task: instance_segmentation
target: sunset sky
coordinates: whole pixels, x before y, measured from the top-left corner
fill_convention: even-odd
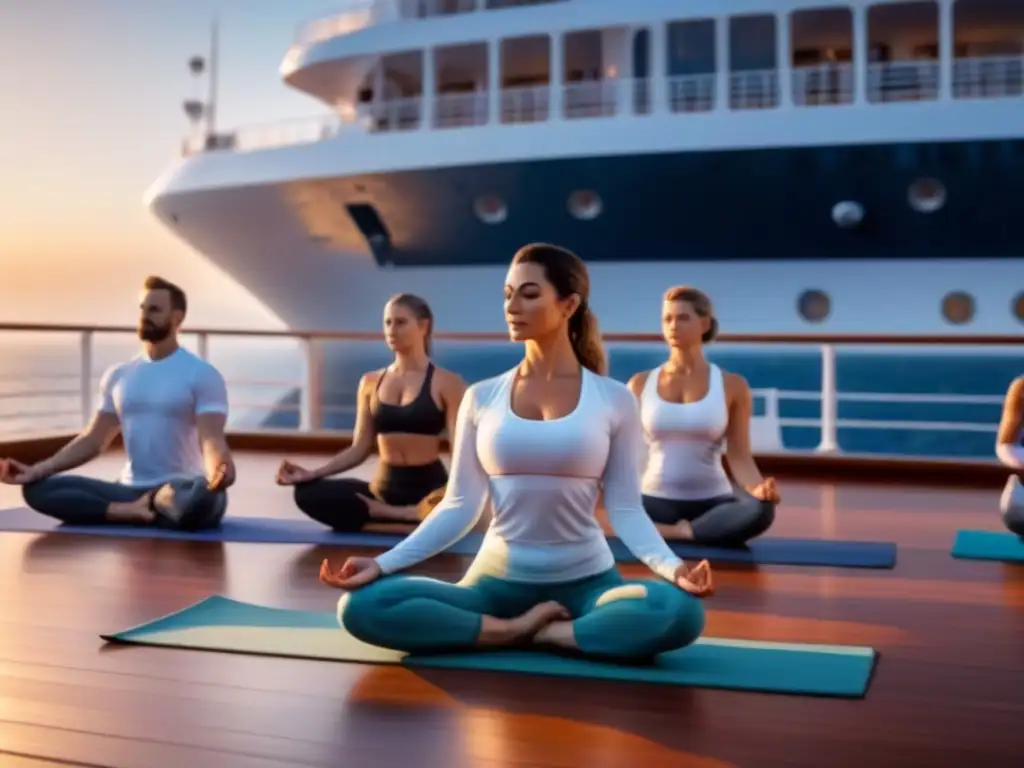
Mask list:
[[[0,2],[0,58],[4,63],[3,116],[0,126],[0,322],[133,323],[137,288],[143,276],[155,272],[182,283],[190,295],[192,324],[272,328],[280,324],[260,304],[200,256],[165,233],[142,205],[143,191],[173,159],[189,127],[180,105],[195,94],[187,58],[208,53],[210,19],[218,13],[222,24],[219,124],[224,127],[322,114],[327,108],[281,84],[277,69],[299,23],[331,10],[329,0],[178,0],[162,4],[151,0],[29,0]]]

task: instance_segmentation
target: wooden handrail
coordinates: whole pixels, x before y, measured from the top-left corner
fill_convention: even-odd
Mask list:
[[[957,335],[806,334],[723,334],[718,337],[718,342],[761,344],[914,345],[951,345],[1014,346],[1024,344],[1024,333],[1017,335]],[[382,334],[378,332],[315,330],[258,330],[235,328],[182,328],[182,334],[220,336],[366,341],[382,341]],[[121,325],[42,324],[38,323],[0,323],[0,331],[20,332],[137,333],[135,326]],[[496,343],[508,341],[507,334],[495,332],[439,332],[433,334],[434,340],[443,340]],[[601,335],[605,342],[657,343],[664,341],[659,333],[605,333]]]

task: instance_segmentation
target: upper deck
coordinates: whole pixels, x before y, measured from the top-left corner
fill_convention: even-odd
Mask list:
[[[834,140],[850,118],[843,108],[868,107],[852,136],[892,141],[1012,138],[1020,134],[1010,118],[1024,92],[1024,5],[1011,6],[998,0],[954,0],[836,4],[823,9],[810,0],[774,3],[771,11],[750,2],[738,3],[730,16],[699,0],[667,11],[657,2],[617,4],[613,13],[605,2],[556,2],[498,9],[475,1],[417,4],[418,16],[405,4],[376,1],[305,27],[281,68],[288,83],[334,106],[331,115],[247,128],[214,137],[197,136],[186,144],[188,154],[203,149],[243,151],[370,134],[481,129],[530,124],[642,118],[645,122],[716,117],[714,126],[689,125],[684,138],[676,127],[665,128],[693,149],[721,134],[721,119],[729,118],[731,140],[742,146],[746,133],[755,141],[814,143]],[[950,102],[965,106],[938,119],[927,107]],[[368,23],[357,25],[352,14],[364,14]],[[904,108],[898,113],[883,108],[895,103]]]

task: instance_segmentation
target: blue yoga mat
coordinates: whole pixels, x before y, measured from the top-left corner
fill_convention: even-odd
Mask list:
[[[310,520],[227,516],[218,530],[191,533],[146,527],[120,526],[82,526],[62,525],[27,508],[0,511],[0,531],[21,532],[53,532],[57,533],[244,543],[310,544],[376,548],[391,548],[405,536],[401,533],[336,533]],[[780,538],[771,537],[752,541],[748,547],[736,548],[705,547],[670,541],[671,548],[684,559],[706,558],[714,562],[836,567],[892,569],[896,561],[896,545],[892,543]],[[479,550],[482,534],[470,534],[447,550],[449,554],[472,556]],[[617,562],[632,563],[638,562],[619,539],[610,537],[609,542]]]
[[[876,651],[871,647],[811,645],[714,638],[702,638],[690,647],[664,654],[647,665],[618,665],[527,651],[497,651],[421,656],[414,656],[362,643],[341,630],[335,612],[308,612],[266,607],[213,596],[164,618],[101,638],[109,642],[359,663],[398,664],[413,668],[467,669],[778,693],[856,698],[865,696],[876,660]]]
[[[966,559],[987,560],[1024,563],[1024,538],[1009,532],[996,532],[972,530],[962,530],[957,533],[952,550],[952,557]]]

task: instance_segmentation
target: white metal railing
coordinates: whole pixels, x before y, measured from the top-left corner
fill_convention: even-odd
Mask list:
[[[329,15],[322,16],[299,25],[293,44],[301,46],[308,46],[364,28],[374,23],[380,8],[385,4],[379,0],[341,0],[342,9]]]
[[[803,66],[794,68],[791,75],[793,105],[798,106],[811,106],[852,104],[854,100],[854,67],[848,63],[824,63],[811,66]]]
[[[713,110],[716,106],[716,92],[717,74],[711,73],[674,76],[667,78],[667,92],[670,111],[674,113],[705,112]]]
[[[940,62],[931,60],[922,61],[894,61],[868,64],[867,73],[867,95],[870,102],[875,103],[934,100],[938,98],[940,78]]]
[[[857,353],[882,349],[887,339],[865,337],[829,340],[803,337],[739,336],[725,339],[715,354],[734,349],[750,350],[752,358],[772,345],[798,345],[818,351],[821,387],[801,389],[765,385],[753,376],[755,408],[751,427],[753,444],[760,453],[812,450],[822,453],[842,453],[841,435],[856,432],[883,435],[887,450],[873,453],[906,456],[943,455],[917,447],[922,434],[942,435],[942,445],[956,445],[972,434],[986,436],[970,459],[990,459],[1003,395],[938,392],[904,393],[842,391],[837,380],[837,351],[846,344],[855,344]],[[316,431],[353,427],[356,382],[363,371],[387,361],[388,353],[375,334],[260,332],[200,330],[182,336],[183,345],[217,365],[227,380],[231,397],[233,429],[257,430],[271,428]],[[134,355],[137,343],[127,328],[0,325],[0,428],[0,439],[33,434],[78,430],[91,416],[96,405],[99,378],[106,367]],[[662,360],[665,351],[655,335],[607,335],[613,370],[618,350],[643,348],[651,353],[650,367]],[[509,346],[493,334],[437,334],[440,345]],[[840,405],[887,406],[887,414],[840,415]],[[960,359],[951,346],[973,346],[971,339],[949,338],[949,347],[937,347],[941,339],[925,340],[952,360]],[[787,444],[786,433],[794,429],[813,432],[815,439],[802,447]],[[1013,345],[1015,355],[1024,341],[1020,338],[978,339],[976,343]],[[985,420],[956,418],[965,407],[984,407]],[[816,404],[816,413],[786,413],[784,406]],[[906,408],[931,407],[929,418],[908,418]],[[910,433],[902,449],[892,449],[893,433]],[[906,345],[914,343],[914,338],[887,340]],[[468,381],[474,380],[471,370],[459,370]],[[281,376],[281,370],[294,369],[296,376]],[[508,346],[512,366],[517,351]],[[215,345],[223,354],[210,355]],[[330,351],[330,378],[326,368]]]
[[[953,98],[962,99],[1020,97],[1024,94],[1024,56],[992,56],[987,57],[956,59],[953,68]]]
[[[466,93],[442,93],[436,97],[434,108],[434,128],[453,128],[485,125],[488,121],[489,98],[487,92],[468,92]]]
[[[597,79],[595,80],[568,83],[562,86],[563,114],[568,119],[603,117],[612,117],[620,112],[620,99],[625,90],[626,84],[631,81],[615,79]]]
[[[567,1],[563,0],[396,0],[344,0],[342,9],[301,24],[295,34],[294,45],[308,46],[370,26],[388,22],[424,19],[481,11],[494,10]]]
[[[651,78],[614,78],[558,85],[562,108],[553,105],[553,85],[511,86],[499,90],[499,104],[494,113],[501,124],[517,124],[586,117],[611,118],[621,115],[685,114],[721,110],[742,111],[783,107],[804,108],[856,104],[858,74],[849,63],[797,67],[788,71],[790,97],[786,100],[780,88],[780,77],[786,77],[786,71],[762,70],[729,73],[720,83],[729,90],[726,104],[718,100],[719,76],[713,73],[668,76],[662,80],[663,89],[655,88]],[[485,90],[472,93],[434,94],[434,115],[427,126],[422,118],[424,96],[417,96],[359,104],[348,112],[246,127],[210,138],[198,137],[186,141],[182,151],[187,155],[205,151],[247,151],[329,140],[345,136],[349,129],[370,133],[479,127],[492,123],[491,94]],[[940,99],[940,64],[934,61],[870,63],[863,74],[866,103],[873,104],[907,101],[926,101]],[[952,98],[959,99],[1024,98],[1024,55],[958,59],[953,69]]]
[[[548,120],[550,112],[550,87],[546,85],[536,85],[504,88],[501,92],[501,122],[507,124],[515,124],[544,122]]]

